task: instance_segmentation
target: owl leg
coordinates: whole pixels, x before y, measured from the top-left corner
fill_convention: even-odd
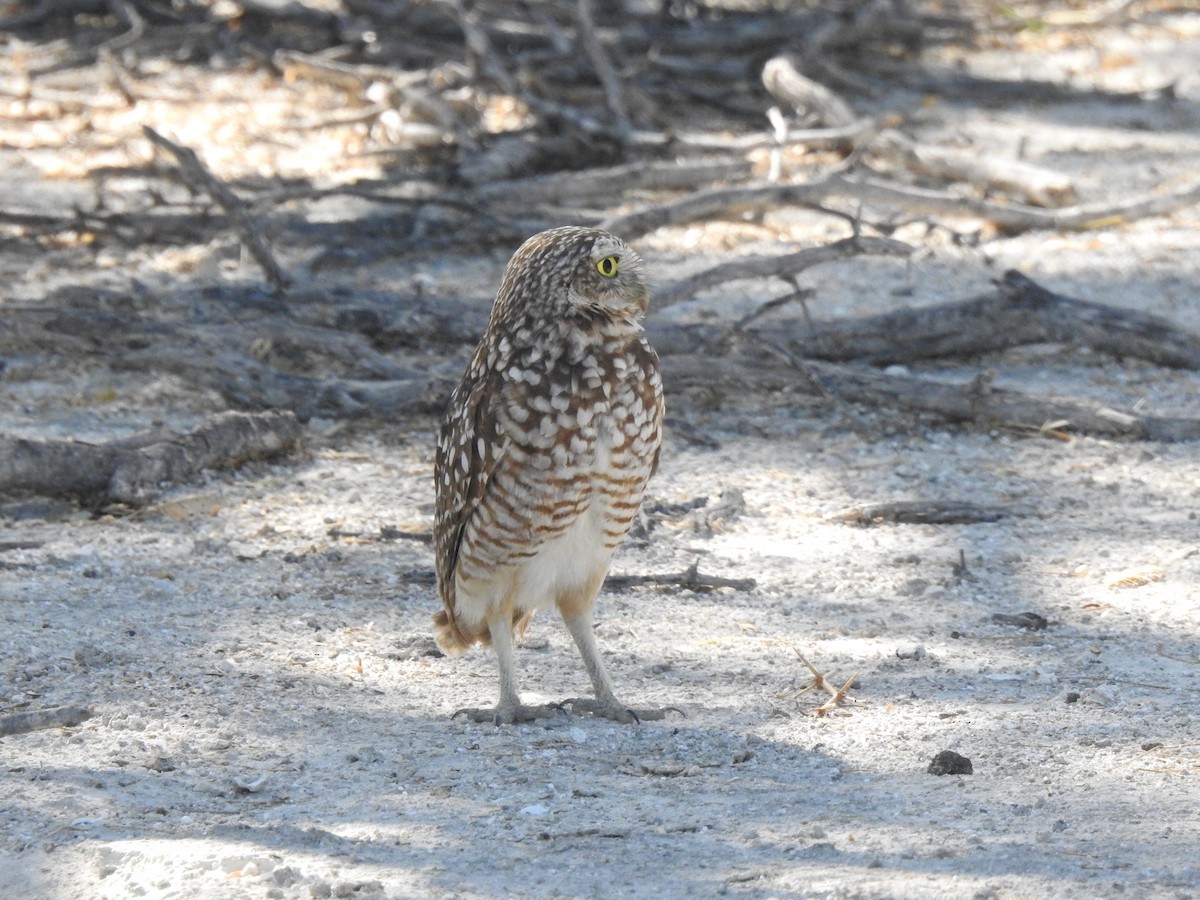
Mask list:
[[[455,718],[461,715],[472,721],[482,723],[508,724],[533,721],[563,713],[561,707],[552,705],[527,706],[521,703],[516,684],[516,669],[512,635],[513,621],[511,611],[497,610],[488,615],[487,620],[492,645],[496,653],[499,671],[500,698],[496,707],[492,709],[469,708],[460,710],[453,714]]]
[[[560,601],[559,608],[565,623],[579,650],[594,689],[595,699],[579,698],[566,701],[573,712],[605,718],[628,724],[647,720],[664,719],[666,709],[632,709],[621,703],[615,695],[613,685],[604,665],[595,636],[592,620],[592,603],[580,608],[574,608]]]

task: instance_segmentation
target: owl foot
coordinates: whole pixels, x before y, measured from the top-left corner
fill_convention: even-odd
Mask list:
[[[535,705],[516,704],[516,705],[499,705],[493,708],[461,708],[452,715],[452,720],[462,716],[469,721],[482,724],[493,724],[497,725],[530,722],[563,714],[567,711],[560,705],[551,704]]]
[[[570,712],[577,715],[586,715],[599,718],[606,718],[624,724],[639,724],[644,721],[663,720],[668,712],[674,712],[686,717],[683,711],[675,707],[668,707],[649,709],[634,709],[626,707],[615,700],[607,702],[591,698],[573,698],[563,701],[562,706],[569,708]]]

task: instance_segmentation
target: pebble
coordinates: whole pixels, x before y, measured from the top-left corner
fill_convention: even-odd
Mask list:
[[[927,769],[928,773],[936,776],[951,775],[968,775],[973,774],[973,766],[969,758],[950,750],[944,750],[934,756]]]

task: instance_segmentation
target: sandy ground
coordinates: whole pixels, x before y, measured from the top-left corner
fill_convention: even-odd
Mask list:
[[[1192,897],[1200,894],[1200,648],[1200,458],[1195,447],[943,430],[776,394],[709,404],[677,397],[642,529],[618,552],[617,574],[679,573],[697,560],[702,574],[756,580],[749,591],[642,587],[601,597],[596,626],[615,681],[630,705],[678,707],[680,714],[634,727],[572,716],[500,729],[452,720],[455,709],[493,703],[497,686],[489,651],[449,660],[436,654],[430,635],[432,559],[427,544],[380,535],[431,527],[433,420],[354,427],[312,422],[304,454],[174,490],[137,514],[103,517],[32,499],[0,509],[0,712],[89,702],[96,714],[82,725],[0,739],[0,894],[26,898],[615,897]],[[815,312],[832,316],[965,296],[1005,267],[1018,266],[1064,294],[1156,312],[1199,332],[1200,216],[1192,210],[1104,232],[998,239],[967,249],[930,235],[916,264],[859,261],[814,272]],[[1176,104],[1107,107],[1095,100],[975,113],[957,122],[963,136],[1022,135],[1035,158],[1076,175],[1088,197],[1126,193],[1200,169],[1199,84],[1186,80],[1200,43],[1111,36],[1142,65],[1106,69],[1109,88],[1143,88],[1174,72],[1182,79]],[[114,372],[93,373],[65,362],[36,371],[17,365],[0,388],[5,429],[96,436],[120,434],[155,418],[184,423],[210,411],[184,384]],[[1145,407],[1164,415],[1200,415],[1200,377],[1046,346],[993,359],[1000,383]],[[587,678],[561,622],[537,619],[517,655],[526,699],[551,702],[587,693]],[[1003,506],[1011,513],[991,524],[848,526],[829,515],[858,501],[949,498]],[[694,269],[704,232],[676,230],[643,241],[647,259],[665,278]],[[819,718],[800,652],[839,684],[858,673],[851,703]],[[735,314],[764,294],[747,285],[663,315]],[[495,284],[502,258],[471,269],[428,261],[437,278]],[[974,774],[933,776],[927,766],[944,749],[969,757]],[[36,300],[52,276],[47,268],[15,278],[12,295]],[[96,278],[166,278],[129,259]],[[414,273],[381,265],[377,280],[399,284]],[[972,61],[984,72],[1006,66],[1000,53]],[[1042,630],[1012,624],[1024,612],[1045,617]],[[1074,56],[1041,56],[1069,72]],[[712,512],[737,491],[745,503]]]

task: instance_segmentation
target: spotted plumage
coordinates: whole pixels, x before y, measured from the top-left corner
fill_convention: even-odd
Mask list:
[[[593,636],[592,607],[613,555],[635,517],[647,482],[657,467],[664,403],[657,358],[639,323],[649,301],[639,257],[617,237],[592,229],[567,227],[540,233],[522,244],[506,268],[485,334],[449,404],[437,450],[435,551],[443,610],[435,616],[435,634],[442,649],[453,655],[478,642],[494,645],[500,666],[501,699],[495,710],[465,710],[475,718],[514,721],[548,713],[545,708],[522,706],[517,692],[511,642],[538,608],[558,608],[580,650],[597,694],[594,701],[575,701],[580,710],[628,721],[654,713],[632,712],[616,700]]]

